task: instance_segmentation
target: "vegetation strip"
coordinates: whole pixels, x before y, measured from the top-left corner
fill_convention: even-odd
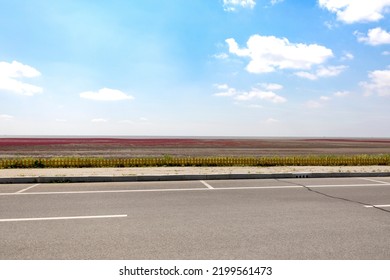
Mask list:
[[[211,167],[234,166],[259,166],[263,167],[278,166],[370,166],[375,165],[390,166],[390,154],[384,154],[380,155],[363,155],[341,156],[337,155],[319,156],[291,156],[283,157],[279,156],[271,157],[173,157],[169,156],[146,158],[86,158],[82,157],[60,158],[26,158],[0,159],[0,169],[19,168],[99,168],[116,167],[114,168],[129,167],[162,167],[167,166],[174,167],[197,166]]]

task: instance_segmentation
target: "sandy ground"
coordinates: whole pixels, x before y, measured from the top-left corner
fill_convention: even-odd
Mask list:
[[[263,174],[284,173],[307,172],[317,173],[338,172],[390,172],[390,166],[357,166],[347,167],[343,166],[339,167],[303,166],[299,167],[167,167],[145,168],[78,168],[56,169],[0,169],[0,177],[4,178],[9,177],[21,177],[44,176],[119,176],[152,175],[182,175],[205,174]]]

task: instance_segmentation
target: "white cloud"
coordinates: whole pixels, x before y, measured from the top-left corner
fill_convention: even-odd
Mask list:
[[[56,123],[57,122],[63,123],[68,121],[65,119],[55,119]]]
[[[390,96],[390,70],[377,70],[369,73],[369,77],[370,81],[368,82],[363,82],[359,84],[365,89],[365,95],[368,96],[373,94],[377,94],[380,96]]]
[[[343,65],[338,65],[340,66],[333,66],[323,67],[319,67],[316,72],[316,75],[319,77],[330,77],[337,76],[344,71],[347,67]]]
[[[390,0],[318,0],[320,7],[324,8],[337,15],[338,20],[344,22],[348,24],[359,22],[368,22],[377,21],[383,18],[385,13],[389,11],[390,4]]]
[[[315,80],[319,78],[314,74],[308,72],[300,71],[301,72],[296,72],[295,75],[299,77],[308,79],[313,80]]]
[[[20,78],[22,77],[31,78],[40,76],[41,74],[39,71],[32,67],[21,63],[16,61],[11,62],[13,63],[1,62],[0,63],[0,76],[3,76],[11,78]]]
[[[223,6],[225,11],[231,12],[235,11],[239,8],[247,8],[252,9],[254,8],[256,4],[255,0],[223,0]]]
[[[347,67],[343,65],[339,65],[341,66],[328,66],[326,67],[322,66],[320,67],[313,73],[301,71],[300,72],[296,72],[295,75],[304,78],[312,80],[317,80],[318,78],[329,77],[337,76],[344,71]]]
[[[270,91],[279,90],[283,89],[283,86],[279,84],[269,83],[261,83],[260,86],[265,89]]]
[[[10,115],[4,114],[0,114],[0,121],[8,121],[14,119],[14,117]]]
[[[322,101],[329,101],[331,98],[327,96],[321,96],[320,99]]]
[[[91,122],[96,123],[104,123],[108,122],[108,119],[100,118],[94,118],[96,119],[92,119]]]
[[[229,89],[229,86],[226,84],[214,84],[214,88],[215,87],[220,90],[225,90]]]
[[[287,38],[279,38],[272,36],[268,36],[252,35],[247,42],[247,48],[240,48],[234,38],[232,38],[225,40],[229,47],[229,52],[241,57],[248,57],[251,59],[246,68],[247,71],[253,73],[264,73],[273,72],[279,69],[309,69],[314,65],[321,64],[334,55],[331,49],[315,44],[290,43]]]
[[[216,96],[222,96],[220,97],[227,96],[233,96],[237,94],[238,93],[236,89],[228,86],[227,84],[215,84],[214,86],[220,91],[214,94]]]
[[[229,87],[222,92],[215,93],[214,96],[225,97],[231,97],[235,100],[240,101],[247,101],[256,100],[256,99],[269,101],[273,103],[283,103],[287,101],[287,99],[283,97],[278,95],[270,90],[264,90],[256,88],[253,88],[249,91],[238,91],[234,88]],[[283,86],[275,84],[261,84],[264,89],[266,87],[271,88],[283,89]]]
[[[333,94],[335,97],[345,97],[350,95],[350,92],[346,91],[338,91]]]
[[[13,79],[0,77],[0,90],[3,90],[14,93],[27,96],[32,96],[36,94],[44,92],[42,91],[44,90],[40,87],[26,83]]]
[[[265,91],[255,88],[248,92],[241,92],[233,98],[239,101],[245,101],[257,99],[269,101],[273,103],[283,103],[287,101],[287,99],[283,97],[278,95],[271,91]]]
[[[32,67],[21,63],[16,61],[11,62],[13,63],[4,62],[0,62],[0,90],[2,90],[22,95],[28,96],[32,96],[39,93],[43,93],[43,88],[23,82],[18,79],[25,78],[32,78],[40,76],[41,74],[39,71]]]
[[[227,59],[229,56],[225,53],[221,53],[213,55],[214,58],[224,60],[222,59]]]
[[[374,46],[385,44],[390,44],[390,33],[384,30],[379,27],[376,28],[372,29],[371,28],[368,32],[367,36],[364,35],[358,32],[353,33],[356,35],[359,42],[363,42],[368,44]]]
[[[128,95],[123,92],[119,90],[111,89],[107,88],[103,88],[96,92],[91,91],[80,93],[80,97],[86,99],[88,99],[100,101],[115,101],[126,100],[130,100],[134,99],[134,97],[130,95]]]
[[[383,50],[382,55],[388,56],[386,55],[390,55],[390,51],[384,51]]]
[[[352,60],[354,59],[354,55],[352,53],[348,52],[344,52],[344,54],[341,58],[342,61],[348,60]]]
[[[271,5],[274,5],[282,2],[285,0],[271,0]]]
[[[351,93],[347,91],[338,91],[332,94],[333,97],[327,96],[321,96],[318,101],[314,100],[311,100],[305,103],[305,105],[307,108],[314,109],[320,108],[325,106],[326,103],[332,101],[330,100],[335,99],[332,97],[340,98],[348,96]]]
[[[326,27],[330,30],[332,30],[336,28],[337,26],[338,28],[338,24],[331,21],[327,21],[325,22],[324,23],[325,27]]]

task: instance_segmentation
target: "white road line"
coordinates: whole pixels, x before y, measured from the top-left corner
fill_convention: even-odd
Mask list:
[[[289,189],[293,188],[298,189],[303,189],[303,187],[302,186],[292,185],[290,186],[274,186],[264,187],[260,186],[256,187],[230,187],[214,188],[214,190],[242,190],[259,189]]]
[[[209,189],[214,189],[212,186],[204,181],[201,180],[200,182],[204,185]]]
[[[83,216],[63,217],[53,217],[33,218],[25,218],[5,219],[0,219],[0,222],[11,222],[30,221],[38,221],[57,220],[66,220],[85,219],[92,219],[111,218],[120,218],[127,217],[127,215],[103,215],[99,216]]]
[[[69,194],[92,194],[115,193],[132,193],[155,192],[169,192],[192,191],[207,191],[210,189],[202,188],[189,188],[185,189],[155,189],[133,190],[118,190],[96,191],[77,191],[55,192],[42,192],[20,193],[0,193],[0,196],[11,196],[32,195],[46,195]],[[238,190],[261,189],[283,189],[296,188],[294,189],[304,188],[301,186],[292,185],[294,186],[284,186],[262,187],[235,187],[227,188],[215,188],[212,190]]]
[[[203,191],[208,189],[200,188],[189,188],[187,189],[148,189],[126,190],[118,190],[96,191],[76,191],[54,192],[44,192],[22,193],[0,193],[0,196],[21,195],[42,195],[63,194],[89,194],[110,193],[123,193],[144,192],[164,192],[185,191]]]
[[[375,208],[373,207],[383,208],[390,207],[390,204],[386,204],[388,205],[364,205],[364,207],[369,208]]]
[[[27,188],[17,191],[16,193],[22,193],[39,185],[41,184],[36,184],[34,185],[33,185]]]
[[[375,180],[367,178],[359,178],[361,179],[373,182],[375,182],[383,184],[388,184],[389,182]]]
[[[315,187],[321,188],[325,188],[330,187],[328,188],[335,187],[365,187],[386,186],[390,186],[390,183],[385,183],[387,184],[352,184],[328,185],[308,185],[305,187],[313,188],[317,188]]]
[[[9,193],[0,193],[0,196],[9,196],[32,195],[46,195],[69,194],[92,194],[115,193],[129,193],[160,192],[169,192],[192,191],[208,191],[210,188],[180,188],[178,189],[148,189],[126,190],[115,190],[93,191],[78,191],[40,192],[31,192]],[[235,190],[266,189],[276,189],[303,188],[303,186],[295,185],[290,185],[286,186],[269,186],[241,187],[229,187],[213,188],[213,190]],[[386,184],[367,184],[335,185],[311,185],[305,186],[311,188],[330,188],[353,187],[377,187],[390,186],[390,182]]]

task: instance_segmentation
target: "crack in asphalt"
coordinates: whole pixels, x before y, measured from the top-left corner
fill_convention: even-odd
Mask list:
[[[390,213],[390,210],[385,209],[380,207],[378,207],[369,203],[366,203],[349,199],[341,197],[335,196],[330,195],[313,189],[305,185],[298,183],[293,182],[286,180],[279,179],[275,179],[276,181],[293,184],[294,185],[300,186],[311,192],[333,199],[341,200],[344,201],[348,202],[365,206],[369,206],[378,210]]]

